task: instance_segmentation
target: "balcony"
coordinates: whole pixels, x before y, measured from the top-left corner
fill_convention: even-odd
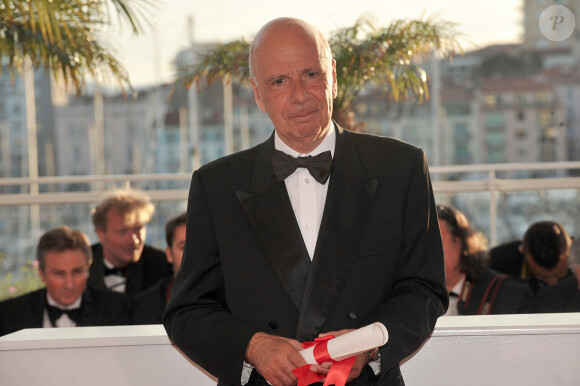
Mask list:
[[[61,225],[66,225],[83,230],[93,242],[97,241],[91,222],[91,209],[110,189],[129,188],[144,190],[156,205],[156,211],[148,227],[147,243],[164,248],[164,224],[167,219],[186,210],[190,173],[169,174],[45,177],[36,179],[22,178],[0,179],[0,258],[0,275],[17,270],[27,262],[34,259],[37,239],[45,230]],[[465,165],[431,167],[430,171],[437,202],[451,205],[463,211],[471,222],[472,227],[485,233],[491,246],[506,241],[522,237],[529,224],[540,220],[549,219],[560,222],[572,236],[580,232],[580,177],[575,177],[580,169],[580,162],[556,162],[550,163]]]

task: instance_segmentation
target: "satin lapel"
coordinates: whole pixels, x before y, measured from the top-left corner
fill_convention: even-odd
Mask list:
[[[296,336],[297,340],[310,340],[319,334],[322,325],[344,286],[353,263],[356,258],[361,231],[363,231],[378,183],[376,178],[368,175],[360,160],[357,150],[347,132],[340,129],[337,132],[337,140],[332,172],[322,221],[311,270],[308,279],[299,319]]]
[[[257,156],[250,192],[237,191],[236,194],[241,204],[252,229],[255,237],[276,276],[298,309],[301,307],[301,303],[310,267],[310,260],[305,246],[286,190],[284,182],[278,182],[273,175],[271,162],[273,147],[273,136],[261,146]]]

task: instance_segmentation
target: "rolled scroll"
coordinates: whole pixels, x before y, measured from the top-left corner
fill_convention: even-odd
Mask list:
[[[386,344],[388,340],[388,332],[386,328],[382,323],[377,322],[331,339],[327,341],[327,350],[328,354],[333,361],[340,361],[344,359]],[[316,356],[314,351],[316,346],[312,346],[301,350],[300,353],[308,364],[317,364]]]

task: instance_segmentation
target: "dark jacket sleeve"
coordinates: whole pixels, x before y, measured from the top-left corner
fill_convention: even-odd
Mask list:
[[[224,277],[218,248],[212,224],[210,210],[199,173],[196,171],[192,178],[188,203],[186,237],[186,244],[182,262],[174,283],[171,295],[164,314],[163,323],[171,340],[192,360],[217,377],[233,384],[239,383],[247,344],[251,338],[259,329],[242,320],[229,311],[226,301]]]
[[[434,328],[437,318],[446,312],[449,300],[445,282],[443,250],[432,188],[425,153],[416,148],[411,170],[403,190],[404,197],[400,197],[402,209],[402,220],[400,232],[401,241],[393,287],[386,291],[383,299],[369,316],[366,323],[380,321],[388,328],[389,339],[386,345],[381,348],[381,367],[383,373],[396,366],[404,359],[417,350],[429,336]]]

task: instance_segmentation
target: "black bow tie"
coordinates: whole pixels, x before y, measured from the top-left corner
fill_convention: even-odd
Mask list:
[[[105,266],[104,272],[104,276],[115,275],[121,276],[125,276],[126,267],[122,268],[109,268]]]
[[[46,306],[48,314],[52,324],[56,326],[56,322],[64,313],[74,322],[78,325],[80,322],[80,308],[70,309],[63,309],[53,306],[47,304]]]
[[[308,169],[313,178],[321,184],[325,184],[329,177],[332,163],[332,156],[330,151],[323,152],[315,156],[300,157],[296,158],[278,150],[274,150],[272,160],[273,172],[280,183],[282,181],[289,176],[299,167],[304,167]]]

